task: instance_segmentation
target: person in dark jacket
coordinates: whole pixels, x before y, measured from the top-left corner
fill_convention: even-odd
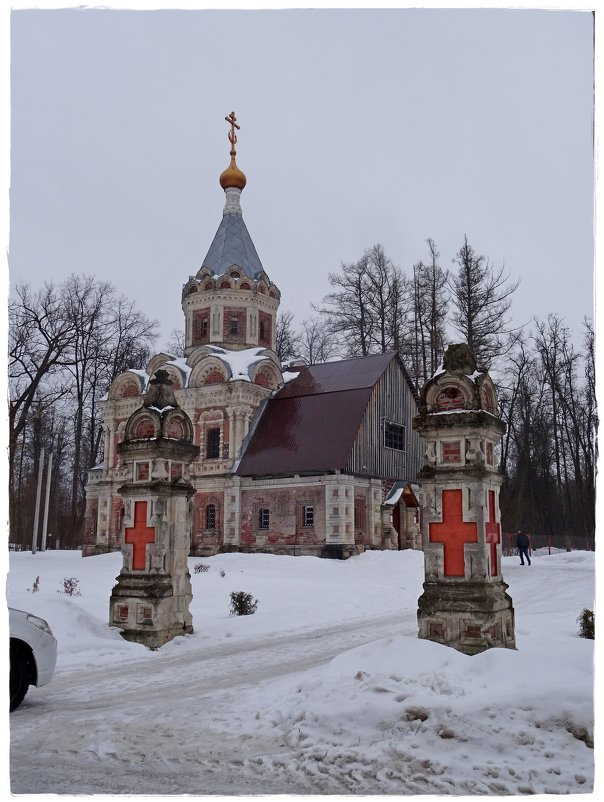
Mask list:
[[[531,561],[528,552],[529,544],[529,540],[528,536],[519,530],[516,537],[516,545],[521,562],[520,564],[524,566],[524,557],[526,557],[529,566],[531,565]]]

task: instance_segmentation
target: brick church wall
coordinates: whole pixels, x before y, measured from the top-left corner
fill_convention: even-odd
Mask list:
[[[362,546],[366,546],[371,545],[371,535],[368,525],[368,505],[371,501],[367,497],[366,488],[355,487],[354,502],[354,522],[355,544]]]
[[[277,552],[291,553],[294,548],[312,547],[313,554],[325,541],[325,499],[323,486],[303,486],[298,485],[294,487],[267,487],[256,490],[241,490],[241,522],[240,543],[243,550],[260,550],[265,549]],[[313,507],[313,526],[305,526],[304,507]],[[260,510],[269,510],[267,528],[260,526]]]
[[[191,537],[191,554],[205,556],[216,553],[222,544],[223,538],[224,503],[222,496],[214,492],[209,493],[197,492],[193,498],[193,521]],[[208,527],[208,505],[214,506],[214,527]]]
[[[270,315],[264,312],[260,312],[259,315],[258,342],[259,346],[263,346],[269,348],[272,346],[272,332],[271,327],[272,319]]]
[[[193,317],[193,324],[192,341],[194,345],[208,344],[210,340],[210,308],[204,308],[206,309],[196,310]]]
[[[109,548],[121,547],[121,532],[124,507],[122,497],[111,497],[111,519],[109,541]]]
[[[95,545],[96,543],[98,512],[98,507],[99,503],[98,498],[91,498],[87,500],[84,521],[84,532],[83,545]]]
[[[244,308],[225,307],[223,314],[223,341],[226,343],[246,343],[246,329],[247,313]],[[235,325],[236,320],[236,332],[232,331]]]

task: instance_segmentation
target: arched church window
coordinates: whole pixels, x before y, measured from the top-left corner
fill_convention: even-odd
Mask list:
[[[181,422],[178,418],[172,418],[172,419],[166,428],[166,436],[171,439],[175,439],[179,440],[184,438],[184,430],[183,426]]]
[[[155,428],[152,420],[148,418],[144,418],[137,424],[135,434],[135,438],[138,439],[150,438],[155,436]]]
[[[189,294],[197,293],[198,289],[197,285],[192,285],[189,290]]]
[[[492,393],[484,386],[481,391],[481,404],[483,409],[493,414],[496,414],[496,405],[493,398]]]
[[[213,504],[208,504],[205,511],[205,529],[216,529],[216,506]]]
[[[140,389],[138,385],[133,381],[127,381],[120,386],[122,387],[118,390],[117,397],[132,397],[140,395]]]
[[[265,339],[265,325],[264,321],[260,321],[260,339],[263,340]]]
[[[201,336],[207,336],[208,332],[208,320],[207,318],[203,318],[201,322]]]
[[[456,387],[445,387],[439,394],[436,401],[437,409],[440,411],[446,411],[456,409],[461,409],[465,407],[465,398],[462,391]]]
[[[238,330],[239,322],[238,318],[232,317],[230,323],[230,334],[232,335],[236,335],[238,334]]]
[[[230,276],[234,279],[239,279],[240,277],[240,273],[236,271],[232,271],[230,274]]]
[[[206,433],[206,459],[218,459],[220,456],[220,428],[209,428]]]
[[[182,389],[182,383],[181,376],[174,370],[170,370],[168,371],[173,390],[174,389]]]
[[[230,289],[231,286],[229,282],[227,281],[222,281],[220,284],[220,289]]]
[[[246,282],[244,282],[240,285],[240,289],[245,290],[249,290],[251,289],[250,285]]]
[[[213,285],[212,282],[207,282],[204,286],[203,290],[204,289],[206,291],[212,290],[213,289]]]
[[[220,383],[225,382],[225,376],[221,371],[214,367],[212,367],[207,373],[203,379],[202,384],[205,385]]]

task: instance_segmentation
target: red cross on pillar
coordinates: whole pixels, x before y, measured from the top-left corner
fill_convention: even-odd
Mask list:
[[[135,501],[134,526],[125,529],[125,543],[133,545],[132,566],[132,570],[144,570],[146,566],[146,545],[155,541],[155,527],[147,527],[147,501]]]
[[[429,524],[429,538],[431,542],[443,542],[444,566],[444,576],[465,576],[464,543],[477,542],[477,522],[463,522],[462,489],[442,490],[442,523],[435,522]]]
[[[486,542],[490,544],[490,554],[491,576],[497,576],[498,572],[497,551],[497,546],[500,541],[500,524],[496,523],[495,498],[495,491],[489,489],[488,494],[489,520],[485,527]]]

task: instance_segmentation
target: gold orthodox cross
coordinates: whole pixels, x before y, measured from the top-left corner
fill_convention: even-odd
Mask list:
[[[234,111],[229,115],[224,118],[231,125],[231,129],[228,134],[228,137],[231,144],[230,156],[236,156],[235,145],[237,141],[237,137],[235,133],[235,128],[240,131],[240,126],[236,122],[236,117]]]

